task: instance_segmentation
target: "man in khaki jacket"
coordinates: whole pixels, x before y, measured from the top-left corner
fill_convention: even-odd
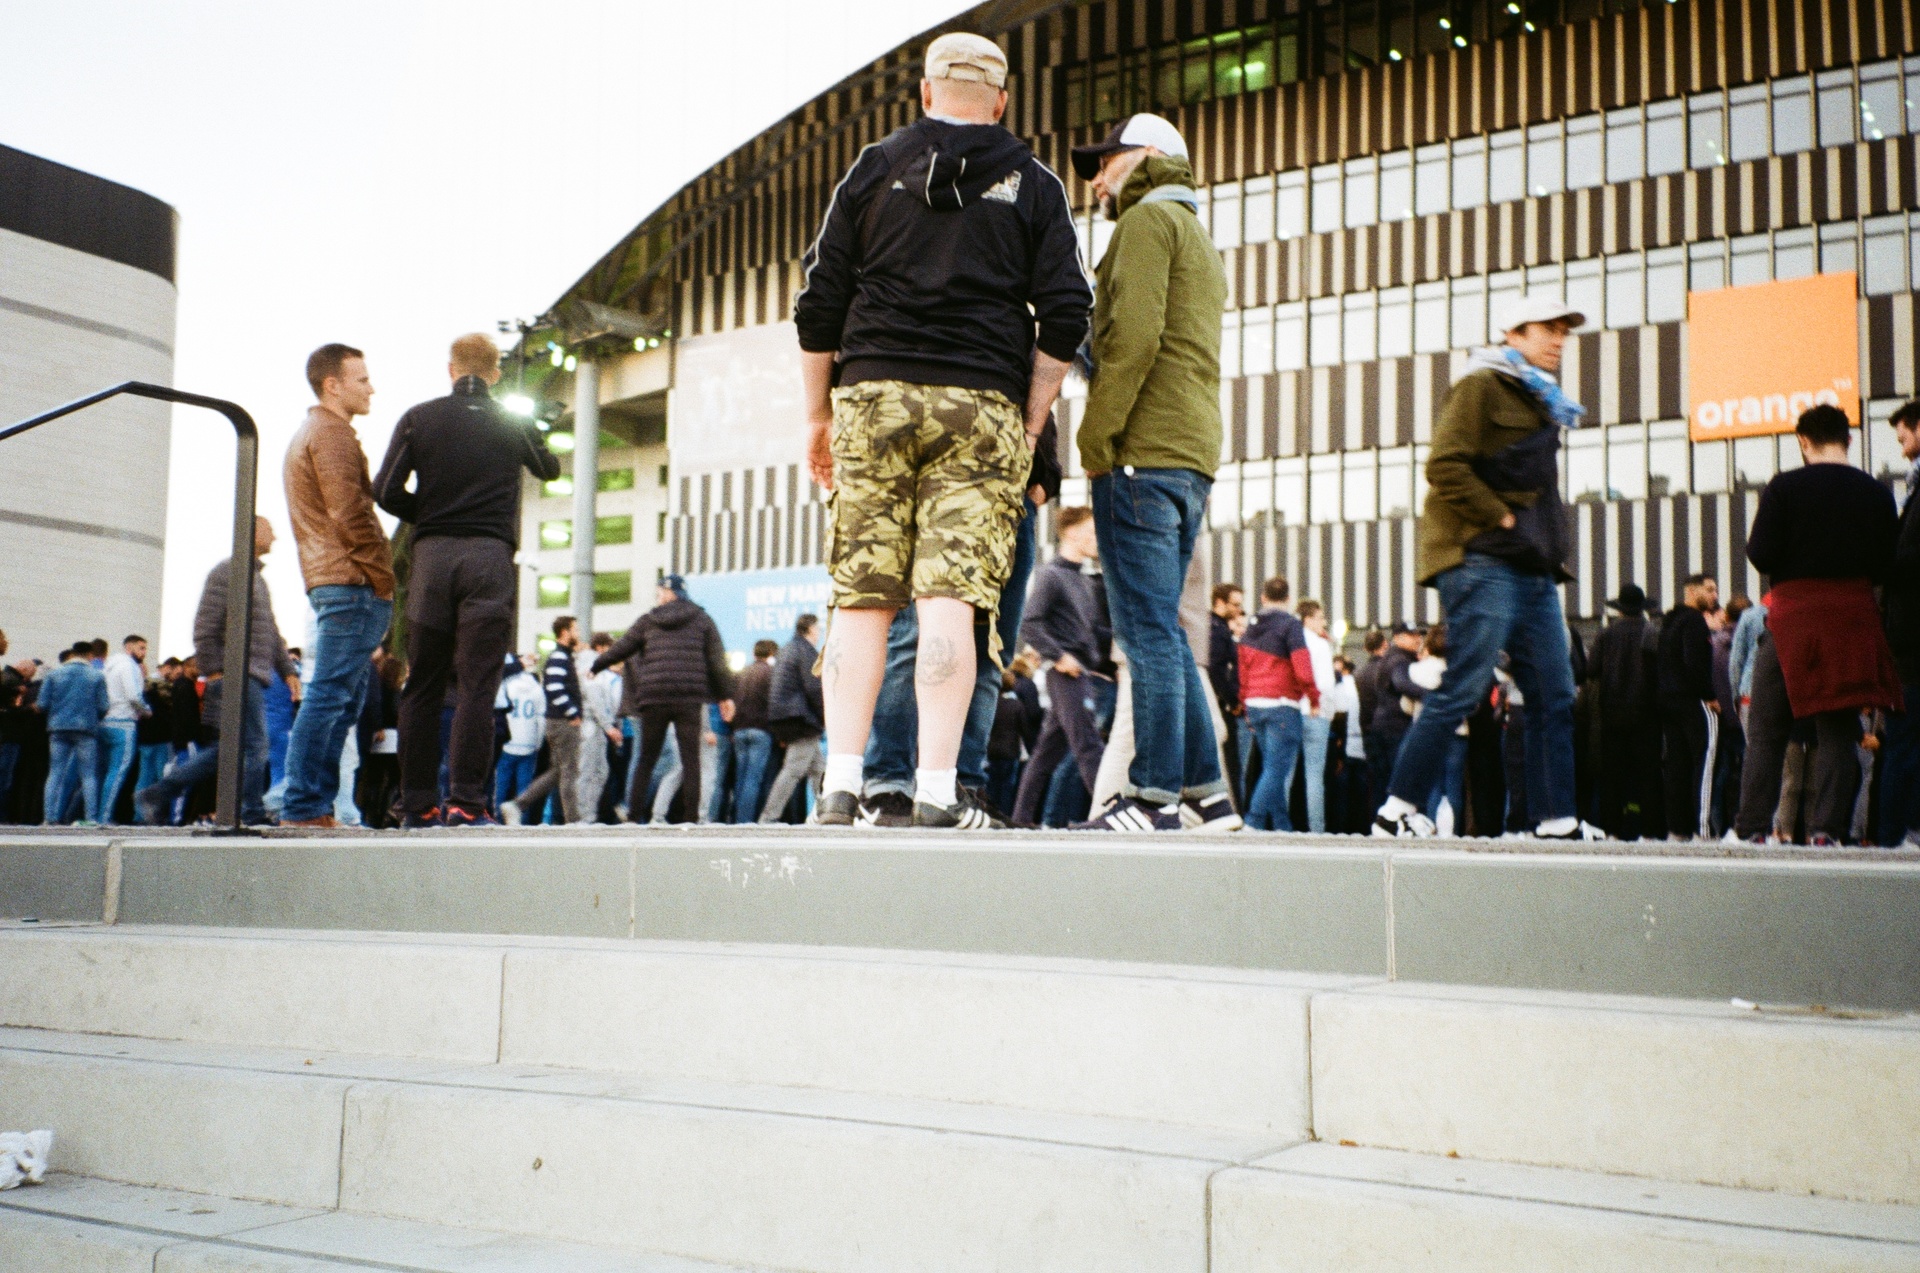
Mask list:
[[[332,827],[342,750],[359,714],[371,667],[371,654],[389,628],[395,587],[389,542],[376,515],[367,461],[351,421],[368,413],[373,392],[362,352],[342,344],[327,344],[309,356],[306,375],[318,399],[290,445],[283,468],[286,496],[309,600],[316,616],[312,676],[288,743],[282,826]]]

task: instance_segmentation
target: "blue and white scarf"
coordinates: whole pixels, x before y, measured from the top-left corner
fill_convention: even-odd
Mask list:
[[[1470,356],[1466,374],[1481,370],[1492,370],[1518,382],[1533,395],[1554,423],[1565,429],[1580,428],[1585,422],[1585,409],[1566,395],[1554,377],[1526,360],[1520,351],[1509,346],[1490,346],[1474,349]]]

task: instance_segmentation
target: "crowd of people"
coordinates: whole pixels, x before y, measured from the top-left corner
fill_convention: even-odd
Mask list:
[[[374,475],[352,426],[374,394],[361,351],[327,344],[306,365],[316,403],[287,452],[283,478],[315,633],[302,660],[285,646],[257,566],[275,536],[260,522],[250,648],[242,817],[296,828],[681,821],[992,830],[1013,824],[1099,831],[1511,835],[1558,841],[1642,838],[1920,844],[1920,402],[1891,422],[1912,470],[1903,502],[1849,461],[1852,422],[1834,405],[1815,405],[1797,421],[1803,464],[1768,483],[1745,546],[1766,593],[1723,601],[1712,576],[1690,576],[1664,614],[1637,584],[1621,587],[1605,628],[1583,641],[1561,605],[1572,553],[1558,451],[1586,414],[1556,380],[1565,341],[1586,319],[1555,296],[1523,296],[1505,317],[1503,343],[1473,351],[1436,413],[1417,539],[1417,579],[1438,593],[1443,623],[1353,633],[1284,578],[1212,587],[1203,531],[1221,440],[1219,345],[1227,279],[1202,223],[1185,139],[1165,118],[1136,114],[1071,158],[1115,228],[1090,289],[1063,183],[1004,127],[1006,59],[991,40],[951,33],[928,48],[920,121],[863,150],[829,202],[795,303],[811,477],[832,496],[829,622],[805,615],[784,647],[763,640],[736,671],[712,619],[671,574],[628,632],[593,634],[560,617],[544,659],[512,649],[522,473],[549,480],[561,470],[538,428],[494,405],[500,352],[484,334],[453,343],[449,395],[405,412]],[[216,765],[228,565],[208,574],[191,656],[147,673],[145,640],[78,642],[51,667],[25,661],[0,673],[0,782],[16,820],[180,822],[197,816]],[[1089,504],[1064,508],[1053,405],[1070,371],[1088,382],[1077,442]],[[1056,544],[1037,565],[1036,513],[1051,503]],[[376,508],[401,524],[391,543]]]

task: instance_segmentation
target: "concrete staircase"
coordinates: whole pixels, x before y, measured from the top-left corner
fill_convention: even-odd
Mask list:
[[[1284,1270],[1920,1270],[1920,1016],[1737,1008],[1727,1003],[1415,984],[1371,978],[1032,957],[599,939],[119,927],[0,926],[0,1128],[52,1127],[57,1180],[0,1195],[0,1270],[335,1273],[342,1269],[655,1273],[752,1269],[826,1273],[987,1270],[1185,1273]]]

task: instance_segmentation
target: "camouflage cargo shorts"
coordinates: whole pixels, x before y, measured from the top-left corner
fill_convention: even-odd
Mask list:
[[[1022,409],[1000,392],[889,381],[868,381],[834,391],[832,529],[828,559],[835,608],[898,609],[921,597],[949,597],[967,601],[991,615],[1008,576],[1031,463]]]

